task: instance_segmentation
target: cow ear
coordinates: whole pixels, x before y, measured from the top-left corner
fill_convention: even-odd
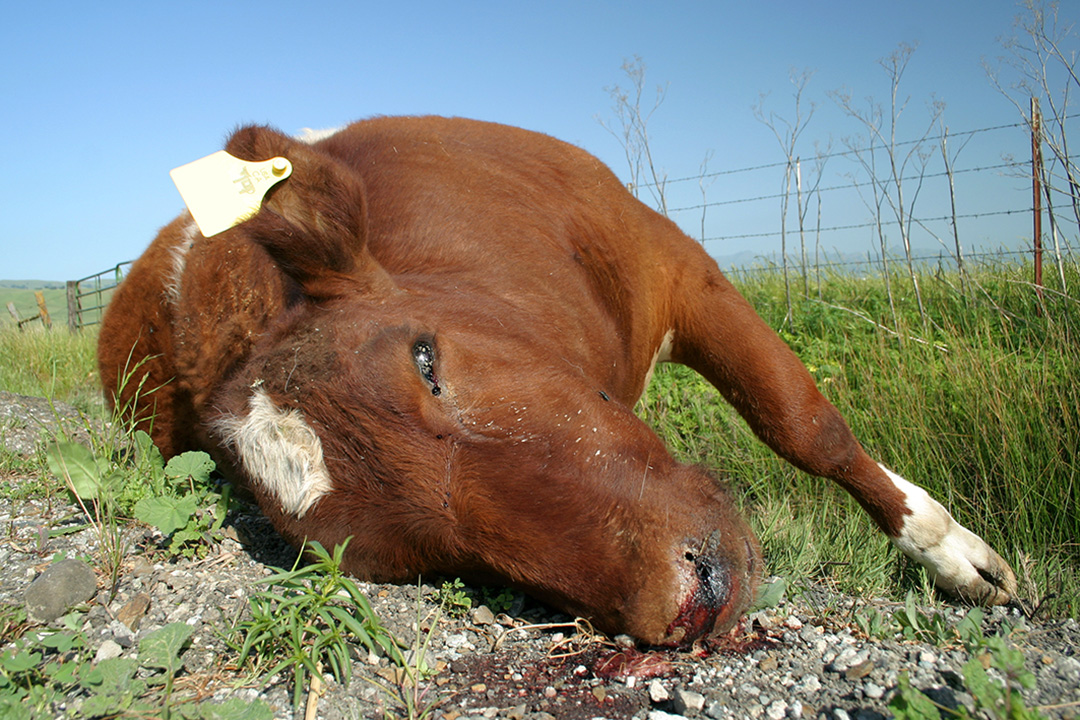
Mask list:
[[[366,204],[363,182],[355,171],[324,152],[266,127],[248,126],[235,132],[226,145],[226,151],[243,160],[262,161],[281,156],[292,163],[292,174],[269,190],[259,212],[238,227],[250,239],[265,248],[281,269],[299,283],[307,295],[315,299],[323,299],[355,292],[373,292],[391,283],[389,277],[369,253],[366,244]]]

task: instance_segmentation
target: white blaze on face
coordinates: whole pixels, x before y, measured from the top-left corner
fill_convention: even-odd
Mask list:
[[[319,498],[332,490],[332,483],[324,463],[321,442],[317,434],[306,422],[298,410],[280,410],[264,390],[256,388],[249,403],[249,414],[243,418],[232,416],[219,420],[218,427],[225,441],[236,451],[244,469],[251,479],[277,498],[283,510],[301,519]]]
[[[912,514],[903,517],[903,525],[899,536],[892,539],[893,543],[908,556],[928,569],[935,583],[945,590],[969,593],[980,585],[981,576],[976,568],[994,568],[996,554],[982,539],[958,523],[942,505],[930,497],[925,490],[881,466],[892,482],[906,497],[906,504]]]

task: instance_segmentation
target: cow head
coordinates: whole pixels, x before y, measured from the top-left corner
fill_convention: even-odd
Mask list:
[[[760,563],[758,545],[724,488],[705,471],[675,462],[655,434],[631,412],[630,402],[598,384],[585,359],[572,358],[546,340],[540,319],[508,326],[497,297],[484,300],[456,284],[390,274],[369,253],[366,190],[357,174],[319,151],[262,128],[237,132],[226,149],[238,157],[259,161],[283,154],[294,164],[293,176],[272,191],[258,215],[207,243],[252,243],[264,249],[282,271],[283,312],[271,321],[243,364],[214,395],[216,441],[248,479],[263,509],[289,540],[314,539],[329,547],[350,537],[345,569],[377,581],[414,581],[420,573],[441,573],[510,584],[592,621],[603,630],[627,633],[654,644],[681,644],[731,627],[753,597]]]

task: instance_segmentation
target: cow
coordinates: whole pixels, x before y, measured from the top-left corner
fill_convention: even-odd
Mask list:
[[[134,413],[166,456],[201,447],[249,490],[282,537],[297,545],[311,539],[329,548],[349,540],[343,569],[370,582],[415,582],[419,575],[457,576],[513,586],[596,625],[654,646],[678,646],[730,630],[753,600],[763,565],[758,543],[723,484],[707,470],[678,462],[633,410],[658,362],[683,363],[707,378],[770,448],[799,469],[840,483],[903,552],[926,567],[938,586],[974,602],[1007,603],[1015,594],[1015,574],[1001,557],[920,488],[871,459],[793,353],[734,288],[702,246],[634,197],[608,168],[585,151],[542,134],[486,122],[436,117],[378,117],[306,144],[264,125],[239,128],[224,149],[242,160],[287,159],[292,175],[269,190],[260,210],[221,233],[206,238],[186,211],[162,229],[116,291],[99,330],[99,372],[110,403]]]

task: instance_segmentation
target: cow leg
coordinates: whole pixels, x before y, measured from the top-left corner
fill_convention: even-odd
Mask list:
[[[820,394],[807,370],[785,343],[771,330],[710,260],[702,262],[708,269],[680,290],[671,359],[692,367],[708,379],[740,413],[760,439],[782,457],[804,471],[836,481],[852,495],[900,550],[927,568],[937,585],[970,601],[991,604],[1006,604],[1015,594],[1015,577],[1009,565],[983,540],[956,522],[944,508],[923,490],[873,461],[854,437],[840,413]]]

